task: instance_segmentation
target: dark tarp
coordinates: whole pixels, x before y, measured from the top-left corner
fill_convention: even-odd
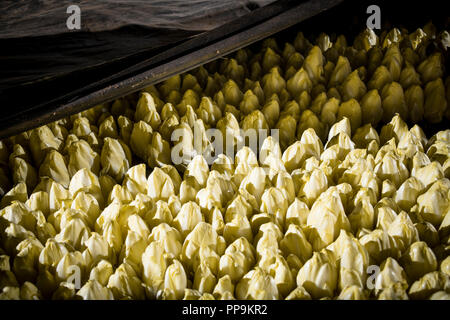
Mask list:
[[[247,14],[254,9],[274,1],[275,0],[231,0],[201,0],[141,1],[132,0],[84,1],[77,2],[54,0],[44,1],[0,1],[0,38],[2,42],[0,88],[4,89],[16,85],[21,85],[51,77],[55,77],[79,70],[111,62],[112,60],[138,54],[144,51],[156,51],[164,47],[186,39],[202,32],[207,31]],[[66,25],[66,21],[70,14],[65,13],[69,4],[77,4],[81,10],[82,30],[69,30]]]

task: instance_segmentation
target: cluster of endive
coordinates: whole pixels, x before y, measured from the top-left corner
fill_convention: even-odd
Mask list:
[[[0,141],[0,299],[267,299],[400,299],[417,298],[450,299],[450,130],[441,131],[428,139],[416,122],[437,123],[449,118],[450,78],[444,81],[442,48],[448,46],[448,32],[437,33],[431,24],[412,33],[396,29],[377,35],[369,29],[358,35],[351,47],[344,36],[332,37],[322,34],[312,44],[301,33],[281,51],[275,38],[263,41],[258,54],[245,47],[234,54],[115,101]],[[206,131],[212,128],[220,130],[237,153],[217,155],[211,164],[204,157],[215,148]],[[257,152],[246,146],[236,148],[243,141],[242,130],[279,130],[278,139],[270,135],[260,139]],[[181,143],[181,162],[174,163],[172,150]],[[174,130],[181,132],[174,141]]]

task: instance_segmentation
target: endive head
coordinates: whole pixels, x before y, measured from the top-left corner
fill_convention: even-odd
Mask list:
[[[382,263],[380,267],[380,271],[376,277],[375,282],[375,292],[378,294],[382,292],[382,290],[386,289],[393,285],[401,285],[405,290],[408,286],[408,282],[407,277],[404,270],[396,260],[390,257]]]
[[[307,261],[299,271],[297,277],[297,285],[305,288],[311,296],[315,299],[326,297],[332,297],[337,286],[338,274],[338,270],[333,260],[329,258],[329,254],[322,252],[314,252],[312,257]]]

